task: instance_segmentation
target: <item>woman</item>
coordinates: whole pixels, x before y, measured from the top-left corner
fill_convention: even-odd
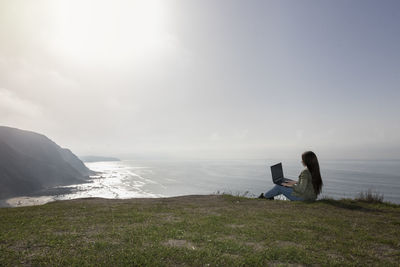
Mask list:
[[[314,152],[310,151],[307,151],[302,154],[302,163],[306,168],[300,173],[299,177],[299,181],[291,181],[284,183],[281,185],[276,185],[270,190],[264,194],[260,194],[259,198],[275,199],[273,197],[282,194],[286,196],[289,200],[296,201],[315,201],[317,197],[321,192],[322,186],[323,185],[321,176],[320,171],[318,160]]]

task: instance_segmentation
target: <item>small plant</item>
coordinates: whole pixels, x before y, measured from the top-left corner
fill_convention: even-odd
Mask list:
[[[382,203],[384,198],[384,195],[377,192],[373,192],[371,191],[373,190],[369,189],[365,192],[360,192],[356,198],[354,199],[356,200],[371,203]]]

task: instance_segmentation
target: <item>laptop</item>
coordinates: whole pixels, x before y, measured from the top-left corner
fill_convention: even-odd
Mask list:
[[[294,181],[290,179],[284,177],[282,165],[282,163],[279,163],[272,166],[271,167],[271,171],[273,183],[278,185],[282,185],[282,183],[289,181]]]

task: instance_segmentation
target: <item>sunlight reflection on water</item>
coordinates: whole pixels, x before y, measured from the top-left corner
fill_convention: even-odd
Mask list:
[[[83,184],[66,186],[66,188],[76,188],[72,194],[67,194],[57,199],[63,199],[84,198],[91,197],[114,198],[127,198],[150,197],[161,197],[162,195],[149,192],[143,189],[143,186],[147,184],[157,184],[157,182],[143,177],[133,172],[136,170],[147,168],[148,167],[138,167],[130,166],[122,162],[96,162],[86,164],[90,169],[97,172],[101,172],[101,174],[96,176],[92,176],[92,182]]]

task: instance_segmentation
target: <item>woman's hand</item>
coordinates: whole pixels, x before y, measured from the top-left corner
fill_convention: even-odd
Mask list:
[[[297,181],[288,181],[284,183],[281,184],[284,186],[289,187],[293,187],[293,184],[297,183]]]

